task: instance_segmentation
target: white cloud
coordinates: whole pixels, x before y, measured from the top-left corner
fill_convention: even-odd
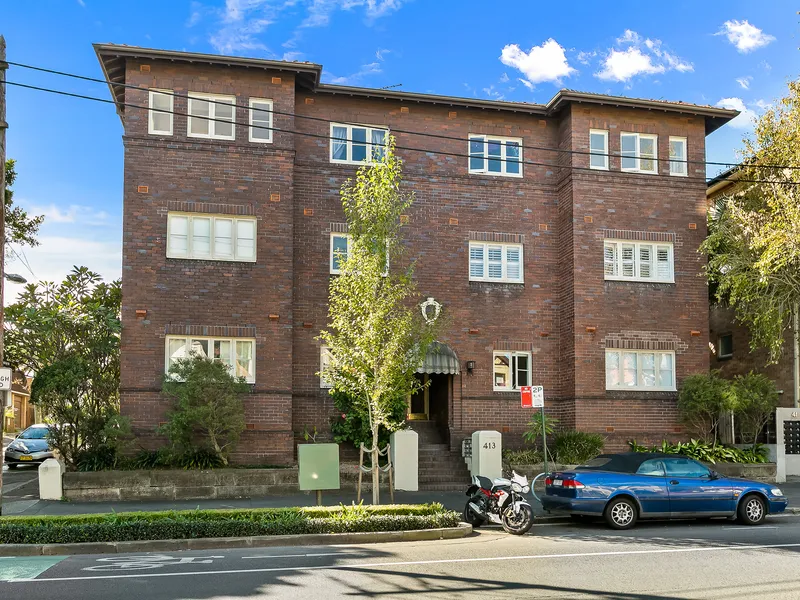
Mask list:
[[[86,7],[86,5],[84,0],[77,0],[77,3],[82,7]]]
[[[368,64],[362,65],[360,69],[355,73],[345,76],[336,76],[331,73],[325,73],[323,77],[327,79],[327,83],[339,85],[354,85],[367,76],[371,75],[380,74],[382,71],[378,62],[374,62]]]
[[[504,100],[504,94],[497,90],[493,84],[483,88],[483,92],[490,98],[494,100]]]
[[[737,129],[751,129],[758,115],[755,111],[747,107],[742,99],[737,97],[732,97],[728,98],[724,98],[717,102],[716,106],[729,109],[738,110],[740,114],[727,124]]]
[[[569,65],[565,53],[565,49],[551,37],[541,45],[532,47],[527,53],[516,44],[506,45],[502,50],[500,59],[503,64],[516,68],[525,76],[526,87],[533,89],[528,83],[533,84],[549,81],[560,84],[562,78],[570,76],[577,71]]]
[[[631,47],[626,50],[622,51],[611,49],[603,63],[603,69],[595,74],[599,79],[619,81],[621,82],[629,80],[635,76],[645,74],[663,73],[667,69],[662,65],[657,65],[653,64],[651,57],[642,53],[640,49],[636,47]]]
[[[658,39],[643,38],[636,32],[626,28],[623,35],[616,40],[618,48],[610,48],[601,63],[601,69],[594,75],[600,79],[612,81],[627,82],[638,76],[660,74],[668,71],[689,72],[694,70],[692,63],[684,60],[666,49],[662,41]],[[578,59],[584,58],[588,65],[588,59],[591,55],[580,53]]]
[[[748,53],[767,45],[776,39],[774,36],[766,34],[760,29],[746,21],[731,20],[725,22],[722,26],[720,30],[716,35],[725,35],[730,43],[734,45],[740,53]]]
[[[772,108],[772,103],[766,101],[762,99],[758,99],[760,100],[757,100],[753,103],[759,110],[763,112],[771,108]]]
[[[31,270],[29,271],[21,259],[13,255],[7,266],[7,271],[22,275],[31,283],[38,281],[48,281],[61,282],[74,266],[85,266],[101,275],[107,282],[121,277],[122,247],[121,240],[111,241],[94,240],[84,236],[39,236],[40,245],[33,248],[23,248],[15,247],[16,252],[26,258]],[[10,303],[23,288],[23,284],[14,284],[6,282],[6,301]]]
[[[501,76],[499,80],[502,83],[507,83],[510,79],[507,73],[504,72]]]
[[[384,49],[380,48],[375,52],[376,58],[380,61],[384,61],[385,59],[385,55],[391,53],[392,51],[388,49]]]
[[[589,65],[592,58],[593,58],[597,55],[596,51],[589,52],[587,51],[582,51],[578,53],[576,58],[580,63],[585,65]]]
[[[298,61],[303,57],[304,53],[297,51],[289,51],[282,54],[281,60],[286,61]]]
[[[328,25],[332,14],[338,10],[350,10],[354,8],[363,8],[368,21],[372,21],[400,9],[406,0],[310,0],[308,15],[300,27],[320,27]]]
[[[521,78],[518,78],[518,81],[522,83],[525,87],[532,91],[534,89],[534,85],[529,81],[525,79]]]
[[[53,203],[46,205],[37,205],[22,201],[29,213],[36,215],[44,215],[46,223],[60,224],[73,223],[80,223],[84,225],[99,226],[103,226],[108,224],[109,215],[104,211],[97,211],[91,207],[73,204],[65,208],[62,208]]]
[[[736,81],[742,88],[746,90],[750,88],[750,83],[753,79],[752,76],[744,76],[746,77],[741,77],[736,79]]]

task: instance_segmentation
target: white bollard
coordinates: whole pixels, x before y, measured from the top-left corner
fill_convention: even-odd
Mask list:
[[[410,429],[393,432],[390,437],[391,459],[394,470],[394,486],[395,490],[415,491],[419,490],[418,481],[419,464],[418,453],[418,433]]]
[[[492,480],[502,477],[502,433],[495,431],[477,431],[472,434],[472,448],[471,475],[478,475],[486,477]]]
[[[61,500],[63,497],[63,484],[62,482],[63,468],[60,462],[55,459],[51,458],[44,461],[38,468],[39,484],[39,498],[42,500]]]

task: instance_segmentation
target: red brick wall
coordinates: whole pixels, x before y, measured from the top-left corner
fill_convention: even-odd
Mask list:
[[[396,133],[398,147],[423,148],[429,152],[398,151],[405,161],[404,186],[417,195],[403,231],[422,299],[431,295],[443,305],[450,326],[440,339],[454,349],[462,362],[474,360],[477,368],[454,378],[448,419],[453,447],[477,428],[504,431],[507,445],[518,445],[531,411],[520,408],[518,394],[492,392],[492,350],[528,348],[532,353],[533,384],[544,385],[548,410],[566,426],[607,433],[610,447],[620,447],[628,437],[659,439],[676,434],[675,393],[627,393],[605,391],[604,340],[627,331],[677,345],[676,378],[708,369],[707,293],[696,248],[705,235],[705,187],[702,182],[619,173],[618,159],[611,158],[611,173],[560,169],[555,165],[588,166],[588,156],[525,148],[523,160],[555,166],[524,165],[522,179],[467,174],[468,133],[521,137],[528,147],[587,150],[589,128],[608,128],[611,153],[619,151],[619,131],[639,131],[659,134],[659,156],[667,156],[668,135],[687,136],[690,159],[704,159],[704,122],[652,111],[582,106],[547,119],[517,113],[416,104],[382,100],[298,91],[286,72],[277,86],[266,72],[153,62],[149,74],[128,62],[128,83],[162,88],[234,94],[242,105],[252,97],[272,98],[278,111],[339,121],[367,123],[457,137],[450,140]],[[202,325],[256,328],[256,383],[246,403],[248,425],[235,459],[250,462],[287,462],[293,459],[293,443],[306,427],[326,432],[333,407],[326,390],[319,389],[319,344],[314,338],[326,324],[330,225],[344,222],[338,190],[357,168],[329,163],[329,123],[276,114],[275,126],[313,135],[276,134],[273,145],[249,144],[245,125],[237,125],[237,142],[186,139],[186,118],[175,116],[173,137],[147,136],[145,113],[126,111],[123,276],[122,401],[139,434],[150,435],[168,407],[158,391],[164,360],[164,336],[168,326]],[[177,202],[214,203],[213,210],[240,211],[259,217],[256,264],[165,259],[166,210]],[[666,233],[675,235],[675,285],[603,281],[603,232],[604,228]],[[524,237],[524,284],[493,284],[468,281],[469,232],[508,233]],[[146,104],[146,92],[132,91],[125,101]],[[185,102],[178,99],[174,110],[185,111]],[[246,123],[246,111],[239,110],[238,123]]]

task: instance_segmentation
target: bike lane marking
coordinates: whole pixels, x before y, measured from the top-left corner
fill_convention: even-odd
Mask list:
[[[330,565],[217,570],[160,573],[142,572],[131,574],[66,577],[48,577],[32,579],[18,579],[11,582],[22,583],[60,582],[98,580],[213,575],[229,575],[276,572],[293,572],[331,570],[344,570],[452,564],[497,562],[506,561],[524,561],[568,558],[611,557],[634,555],[706,553],[800,547],[800,543],[787,543],[783,544],[727,545],[723,546],[613,551],[574,553],[465,558],[365,563],[355,563],[343,565]]]
[[[27,557],[0,557],[0,581],[6,582],[18,580],[29,580],[37,577],[49,569],[67,558],[66,556],[31,556]]]

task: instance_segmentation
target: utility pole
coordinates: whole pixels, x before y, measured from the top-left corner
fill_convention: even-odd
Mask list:
[[[0,368],[3,363],[4,347],[3,343],[4,323],[3,305],[4,295],[4,278],[5,230],[5,173],[6,151],[6,130],[8,126],[6,120],[6,74],[8,67],[6,60],[6,45],[5,38],[0,34],[0,202],[2,202],[0,213]],[[2,441],[4,433],[7,394],[3,391],[0,412],[0,515],[2,515],[2,469],[4,462],[4,450],[2,450]]]

